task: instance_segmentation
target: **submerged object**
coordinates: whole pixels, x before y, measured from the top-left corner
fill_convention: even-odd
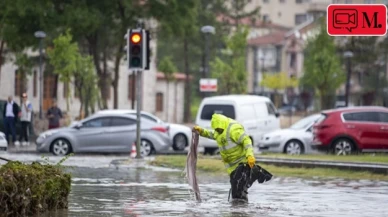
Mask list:
[[[199,188],[196,175],[197,155],[197,151],[199,138],[199,134],[193,132],[192,137],[190,148],[188,152],[185,170],[186,176],[186,177],[191,188],[195,195],[196,200],[201,203],[201,200]]]

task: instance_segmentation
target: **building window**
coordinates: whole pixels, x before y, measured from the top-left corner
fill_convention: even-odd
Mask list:
[[[307,22],[307,14],[296,14],[295,17],[295,25],[298,25],[305,22],[306,20]]]
[[[24,86],[22,81],[22,77],[21,73],[18,72],[18,70],[16,70],[15,73],[14,90],[15,96],[21,96],[23,91],[24,91]]]
[[[159,92],[156,95],[156,111],[159,112],[163,112],[163,93]]]
[[[38,71],[34,70],[33,75],[33,97],[37,97],[37,72]]]
[[[285,0],[279,0],[280,3],[285,3]]]
[[[269,3],[269,0],[263,0],[263,3]]]
[[[264,22],[268,22],[269,20],[269,15],[268,14],[264,14],[263,13],[262,18]]]
[[[303,2],[303,0],[295,0],[296,4],[302,4]]]
[[[294,52],[293,51],[290,55],[290,66],[289,64],[290,68],[295,68],[296,66],[296,53]]]
[[[131,100],[135,100],[136,92],[136,86],[135,88],[136,83],[136,79],[134,74],[128,76],[128,99]]]
[[[63,86],[63,97],[66,98],[68,97],[69,87],[69,83],[64,83]]]

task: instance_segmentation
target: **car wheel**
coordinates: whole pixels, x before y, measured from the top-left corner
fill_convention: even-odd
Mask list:
[[[146,156],[150,156],[153,152],[154,148],[152,143],[149,141],[147,140],[143,140],[142,138],[141,143],[140,149],[141,155],[141,156],[146,157]]]
[[[285,146],[284,152],[289,155],[298,155],[303,154],[304,150],[303,144],[300,141],[296,140],[290,140],[292,141],[288,141]]]
[[[183,134],[179,133],[180,134],[175,135],[173,139],[173,149],[176,151],[181,151],[185,149],[188,145],[188,141],[187,137]]]
[[[69,141],[65,139],[56,139],[51,145],[51,151],[54,155],[59,156],[63,156],[69,154],[71,151],[71,145]]]
[[[355,150],[354,145],[350,140],[345,138],[340,138],[342,139],[338,139],[333,143],[332,148],[332,152],[337,155],[348,155],[352,154]]]

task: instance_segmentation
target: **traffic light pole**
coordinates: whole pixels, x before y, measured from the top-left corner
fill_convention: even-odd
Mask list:
[[[137,153],[136,158],[140,159],[141,157],[142,159],[141,152],[141,139],[140,135],[141,129],[140,121],[141,115],[140,116],[141,104],[142,104],[141,99],[141,85],[142,71],[140,70],[139,69],[136,73],[136,92],[137,98],[136,102],[137,108],[137,118],[136,137],[136,149]]]

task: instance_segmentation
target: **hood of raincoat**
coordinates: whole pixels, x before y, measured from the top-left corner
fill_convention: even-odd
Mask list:
[[[226,129],[229,123],[229,118],[223,115],[219,114],[213,114],[212,116],[211,123],[211,127],[214,129],[220,128],[221,129]]]

